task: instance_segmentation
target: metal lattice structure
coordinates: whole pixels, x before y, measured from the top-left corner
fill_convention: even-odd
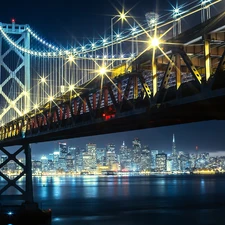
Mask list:
[[[141,29],[135,27],[123,32],[123,36],[113,31],[115,16],[111,20],[111,36],[89,44],[68,49],[56,46],[39,37],[29,26],[16,25],[0,24],[1,42],[8,47],[8,51],[1,44],[1,78],[6,77],[1,83],[1,96],[7,105],[0,113],[1,120],[9,112],[8,116],[0,128],[0,150],[9,158],[0,165],[1,170],[11,159],[23,168],[23,172],[12,181],[1,172],[0,176],[6,180],[7,184],[0,192],[1,199],[5,191],[12,186],[21,192],[23,200],[33,202],[32,191],[31,161],[29,144],[39,142],[123,131],[213,119],[225,119],[225,107],[223,103],[225,99],[225,12],[210,19],[210,6],[221,1],[217,1],[205,1],[199,4],[187,3],[188,10],[182,12],[176,8],[170,18],[163,18],[162,23],[159,15],[153,24],[141,25],[134,19]],[[200,11],[202,23],[185,32],[181,30],[181,23],[182,19]],[[20,57],[14,67],[9,68],[6,63],[7,57],[12,50],[17,54],[11,58]],[[13,92],[15,97],[11,97],[3,90],[7,85],[11,87],[11,80],[14,80],[17,87]],[[16,183],[25,173],[27,177],[26,190],[21,189]],[[24,150],[26,158],[26,165],[22,164],[16,159],[16,155]],[[16,145],[23,146],[13,154],[8,153],[5,147]],[[13,36],[20,34],[20,39]],[[18,75],[23,68],[23,75]],[[13,111],[14,118],[9,114]]]
[[[31,83],[30,80],[30,55],[27,53],[22,53],[12,45],[4,46],[4,37],[0,36],[0,66],[1,64],[0,73],[0,78],[1,76],[0,84],[1,104],[2,108],[4,103],[4,108],[0,114],[0,120],[7,121],[17,117],[22,114],[24,110],[29,112],[30,108],[30,91],[29,93]],[[20,44],[26,48],[30,48],[30,35],[27,31],[27,25],[16,25],[14,21],[12,24],[1,24],[2,29],[8,34],[14,35],[13,36],[16,44]],[[12,61],[11,57],[15,57],[15,61]],[[9,118],[10,114],[11,118]]]

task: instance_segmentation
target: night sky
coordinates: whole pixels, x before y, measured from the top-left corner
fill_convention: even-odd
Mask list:
[[[121,1],[121,5],[119,1],[113,0],[84,0],[80,1],[72,0],[44,0],[35,1],[21,0],[19,1],[13,0],[1,2],[0,13],[0,21],[4,23],[10,23],[11,19],[15,18],[17,24],[28,24],[43,37],[49,42],[65,46],[72,44],[76,41],[87,43],[88,39],[92,40],[93,37],[98,38],[104,35],[104,30],[110,30],[110,20],[113,16],[118,14],[115,7],[121,10],[123,4],[126,10],[133,8],[130,12],[131,15],[136,17],[140,23],[145,23],[145,13],[152,11],[156,11],[161,15],[167,13],[172,9],[171,5],[175,6],[177,1],[172,0],[170,1],[160,0],[156,1],[144,0],[140,1],[134,0]],[[194,152],[197,146],[200,151],[211,151],[209,152],[225,151],[225,121],[211,121],[173,126],[150,129],[99,136],[73,139],[67,140],[67,144],[84,147],[86,143],[96,143],[98,147],[103,147],[109,143],[114,143],[118,148],[124,140],[128,146],[131,146],[131,142],[133,138],[137,137],[141,140],[143,144],[148,144],[151,149],[155,149],[171,151],[173,133],[175,133],[177,149],[184,151]],[[37,156],[51,152],[57,147],[57,142],[48,142],[50,143],[36,144],[32,145],[33,155]],[[213,13],[219,13],[219,10],[225,9],[225,0],[216,5],[219,7],[213,9]],[[194,18],[195,22],[200,22],[200,14],[198,17]],[[185,21],[185,26],[190,26],[191,21]],[[179,1],[179,5],[190,1]]]

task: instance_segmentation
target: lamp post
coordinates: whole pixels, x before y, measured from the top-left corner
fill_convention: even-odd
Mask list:
[[[118,16],[113,16],[115,17],[111,18],[111,51],[112,65],[112,69],[114,65],[113,56],[114,50],[113,52],[114,48],[114,45],[113,47],[114,43],[114,39],[113,24],[113,20]]]
[[[111,18],[111,51],[112,65],[112,69],[114,65],[113,57],[114,49],[114,45],[113,47],[114,43],[114,37],[113,24],[114,26],[113,22],[115,18],[119,18],[118,22],[120,20],[124,20],[126,18],[126,14],[124,13],[119,14],[121,15],[115,15],[115,16]]]
[[[173,11],[173,17],[174,21],[173,28],[173,37],[177,36],[176,35],[181,33],[181,19],[179,18],[180,14],[180,8],[175,8]],[[178,31],[177,29],[178,27]]]

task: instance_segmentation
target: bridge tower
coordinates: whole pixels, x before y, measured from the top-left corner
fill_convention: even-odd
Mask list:
[[[30,111],[31,99],[30,93],[31,83],[30,56],[29,52],[30,46],[30,35],[27,29],[29,25],[20,25],[16,24],[14,18],[11,24],[0,23],[0,115],[1,127],[8,122],[13,121],[18,117],[21,117]],[[35,219],[43,220],[51,216],[50,212],[44,213],[38,208],[38,204],[34,202],[33,197],[32,172],[31,149],[30,143],[25,141],[11,154],[4,143],[0,143],[0,152],[6,155],[4,162],[0,162],[0,177],[4,179],[6,183],[0,190],[0,220],[8,222],[10,215],[16,215],[13,217],[16,222],[30,218],[30,220]],[[9,175],[4,173],[4,167],[7,166],[10,161],[21,167],[22,172],[14,177],[10,177]],[[20,153],[24,153],[25,157],[25,161],[23,163],[16,158]],[[25,184],[17,183],[21,177],[25,177]],[[12,136],[11,128],[7,131],[11,132],[8,138]],[[27,125],[21,122],[20,126],[23,127]],[[15,191],[15,195],[11,193],[13,187]],[[28,51],[18,51],[21,49],[25,49]],[[7,213],[10,206],[10,214]],[[17,203],[22,201],[22,205]],[[7,38],[9,34],[11,39]]]
[[[13,18],[11,24],[0,23],[0,88],[0,120],[2,121],[2,125],[13,120],[18,117],[21,116],[30,110],[30,54],[27,52],[23,53],[17,49],[15,45],[21,46],[26,49],[30,49],[30,35],[27,29],[29,25],[17,25]],[[12,44],[5,34],[9,35],[15,41]]]

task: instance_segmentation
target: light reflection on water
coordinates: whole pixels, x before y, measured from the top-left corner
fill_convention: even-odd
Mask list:
[[[138,218],[136,223],[131,220],[126,223],[123,220],[124,217],[130,218],[130,214],[140,213],[144,213],[144,222],[149,220],[147,215],[151,215],[151,219],[158,215],[176,216],[176,212],[182,219],[183,213],[181,216],[179,210],[193,209],[193,219],[196,217],[194,210],[201,208],[211,211],[200,211],[199,220],[204,220],[211,214],[213,215],[209,218],[213,219],[215,216],[212,212],[211,208],[216,207],[221,207],[225,211],[225,176],[175,176],[171,176],[129,177],[105,176],[107,177],[87,176],[72,177],[67,176],[61,177],[34,177],[33,181],[35,201],[39,203],[44,208],[51,208],[53,212],[53,225],[59,225],[64,224],[69,225],[81,220],[84,221],[99,221],[95,224],[110,224],[109,221],[114,220],[110,217],[115,216],[116,220],[114,224],[140,224]],[[162,220],[162,224],[168,222],[160,216],[156,220],[155,224],[160,224],[156,221]],[[17,184],[24,184],[25,179],[21,179]],[[225,212],[219,212],[219,215],[224,215]],[[4,185],[0,180],[0,186]],[[107,223],[103,220],[109,220]]]

